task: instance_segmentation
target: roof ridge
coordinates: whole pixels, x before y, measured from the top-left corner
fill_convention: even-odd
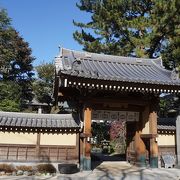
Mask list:
[[[1,115],[5,116],[3,115],[8,116],[12,116],[12,118],[15,114],[16,117],[21,116],[19,117],[25,116],[30,117],[31,116],[48,117],[52,116],[53,117],[57,117],[66,116],[64,117],[68,116],[72,116],[72,114],[45,114],[31,113],[17,112],[8,112],[0,111],[0,117]]]
[[[127,58],[137,59],[148,60],[155,60],[159,59],[159,57],[157,58],[146,58],[140,57],[126,56],[115,55],[99,53],[95,53],[86,51],[82,51],[76,50],[65,48],[64,47],[60,49],[63,49],[60,51],[62,54],[63,56],[63,50],[65,50],[71,52],[75,52],[83,54],[87,53],[88,54],[96,55],[100,56],[104,55],[102,56],[112,57]]]
[[[166,72],[171,73],[172,71],[165,69],[163,65],[159,65],[154,61],[151,62],[159,69]],[[159,59],[160,58],[156,58],[155,60]],[[162,59],[161,58],[161,60],[162,60]]]

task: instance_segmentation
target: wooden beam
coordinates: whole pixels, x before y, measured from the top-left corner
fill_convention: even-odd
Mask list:
[[[55,76],[55,81],[54,85],[55,83],[53,95],[55,99],[55,106],[59,105],[58,104],[58,100],[59,86],[59,79],[60,77],[59,76]]]
[[[41,134],[39,133],[37,133],[37,137],[36,146],[36,158],[39,159],[40,153],[40,144]]]
[[[86,107],[84,113],[84,119],[85,117],[84,121],[85,119],[84,124],[84,133],[89,137],[84,138],[85,140],[85,155],[86,157],[90,157],[90,151],[91,149],[90,142],[88,142],[88,138],[92,137],[91,136],[91,109],[88,107]]]
[[[91,115],[92,111],[90,107],[89,106],[85,106],[84,111],[84,131],[83,131],[86,136],[83,140],[83,154],[81,164],[83,163],[82,169],[85,170],[91,170],[91,146],[90,142],[91,132]]]
[[[158,103],[157,99],[154,98],[152,102],[151,103],[149,118],[149,124],[150,134],[154,135],[155,136],[150,139],[150,166],[154,168],[157,168],[158,166],[158,145],[156,140],[157,134],[157,107]]]
[[[153,134],[157,135],[157,114],[154,110],[153,112],[150,112],[149,117],[150,115],[149,122],[150,133]]]
[[[139,120],[140,121],[136,122],[136,127],[135,140],[135,144],[136,160],[136,164],[140,166],[145,166],[146,164],[146,147],[142,139],[141,138],[142,129],[141,125],[143,120],[142,115],[141,113],[140,115]]]
[[[80,142],[79,139],[80,141],[79,134],[80,133],[77,133],[76,136],[76,158],[78,159],[80,156]]]
[[[137,106],[133,105],[123,106],[123,105],[120,107],[107,107],[103,105],[105,104],[100,103],[102,104],[92,104],[92,108],[95,110],[103,110],[101,109],[106,110],[112,111],[110,110],[117,111],[127,111],[140,112],[144,111],[144,106]]]
[[[110,103],[112,103],[117,105],[121,105],[126,104],[135,105],[144,106],[149,104],[149,102],[148,101],[137,98],[138,99],[134,98],[135,99],[131,98],[125,98],[127,99],[122,98],[119,98],[117,97],[116,99],[110,98],[111,99],[105,98],[96,98],[84,99],[84,101],[95,104],[98,103],[104,103],[102,104],[107,103],[105,104]]]

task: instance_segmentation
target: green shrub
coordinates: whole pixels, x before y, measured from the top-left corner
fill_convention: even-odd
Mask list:
[[[38,172],[43,173],[55,173],[56,172],[56,168],[51,164],[40,164],[36,166]]]
[[[11,172],[15,171],[15,169],[13,165],[9,164],[0,164],[0,171],[3,171],[7,173],[13,173]]]

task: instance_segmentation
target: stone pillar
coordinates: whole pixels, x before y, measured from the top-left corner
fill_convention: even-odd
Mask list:
[[[156,140],[157,136],[157,114],[156,112],[152,107],[149,115],[149,127],[151,136],[150,141],[150,167],[155,168],[159,167],[158,166],[158,145]]]
[[[178,165],[180,168],[180,116],[179,114],[176,120],[176,140],[177,154]]]
[[[80,159],[80,164],[81,170],[91,170],[91,146],[90,142],[91,134],[91,109],[89,107],[85,107],[84,112],[84,125],[83,134],[83,138],[81,142],[82,149],[82,153]]]

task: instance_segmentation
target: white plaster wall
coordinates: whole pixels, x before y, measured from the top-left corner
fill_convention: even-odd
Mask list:
[[[33,134],[34,133],[21,133],[5,132],[0,132],[0,144],[30,144],[35,145],[37,140],[37,133]],[[43,145],[66,145],[75,146],[76,144],[76,134],[41,134],[40,137],[40,144]]]
[[[145,109],[142,114],[143,120],[143,124],[144,122],[146,123],[142,126],[144,126],[142,130],[142,134],[149,134],[150,132],[149,117],[149,106],[146,106]]]
[[[171,145],[175,145],[175,135],[165,135],[159,134],[157,140],[158,140],[158,144],[159,146],[162,145],[168,145],[166,146]]]
[[[42,145],[66,145],[75,146],[76,144],[76,134],[41,134],[40,140],[41,138],[40,143]]]
[[[145,126],[142,130],[142,134],[149,134],[150,133],[149,128],[149,121],[145,123]]]
[[[3,144],[36,144],[37,134],[29,133],[30,134],[26,133],[19,133],[7,132],[3,133],[5,132],[0,132],[0,143]]]

